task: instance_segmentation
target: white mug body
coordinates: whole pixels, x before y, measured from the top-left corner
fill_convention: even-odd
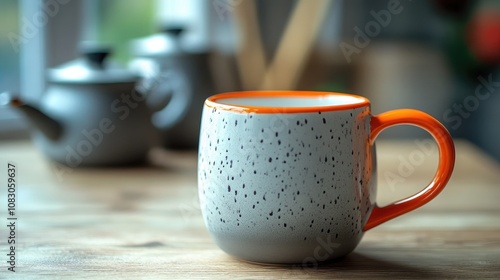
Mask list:
[[[237,258],[249,261],[263,263],[317,263],[334,259],[347,255],[358,245],[364,233],[363,228],[375,204],[376,186],[376,172],[375,150],[370,140],[370,120],[371,116],[369,102],[348,101],[339,94],[339,99],[324,100],[316,96],[305,97],[301,99],[281,97],[277,99],[263,97],[220,100],[221,104],[206,101],[203,109],[198,162],[198,180],[201,209],[207,229],[220,248]],[[253,110],[254,106],[265,110]],[[331,102],[337,105],[327,106]]]

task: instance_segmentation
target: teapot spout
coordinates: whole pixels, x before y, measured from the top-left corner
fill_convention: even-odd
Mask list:
[[[32,124],[36,128],[44,134],[48,138],[53,141],[57,140],[61,137],[63,130],[61,124],[45,114],[38,109],[31,105],[26,104],[17,97],[12,97],[12,95],[5,92],[0,94],[0,105],[13,107],[20,110],[27,118]]]

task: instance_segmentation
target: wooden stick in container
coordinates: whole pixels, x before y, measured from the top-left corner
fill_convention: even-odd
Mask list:
[[[240,39],[236,57],[236,61],[238,68],[243,89],[248,90],[254,90],[258,88],[266,68],[266,64],[257,17],[256,1],[252,0],[244,0],[234,9],[235,17],[239,30]]]
[[[308,56],[313,46],[316,36],[320,29],[322,23],[327,14],[329,5],[333,1],[329,0],[300,0],[297,4],[290,19],[279,45],[276,53],[271,63],[266,72],[260,88],[263,89],[294,89],[302,72]]]

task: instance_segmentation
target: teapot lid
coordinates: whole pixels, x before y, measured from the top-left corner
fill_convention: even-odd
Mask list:
[[[138,74],[129,70],[121,68],[118,65],[107,59],[111,52],[111,48],[91,46],[82,46],[81,49],[82,57],[72,61],[63,64],[48,70],[47,74],[48,80],[52,82],[65,83],[92,84],[121,83],[132,83],[137,82],[140,78]]]
[[[190,40],[189,36],[184,35],[186,30],[182,25],[170,24],[161,28],[159,33],[143,38],[133,40],[130,44],[131,52],[136,56],[172,56],[184,54],[203,52],[203,48],[198,44]]]

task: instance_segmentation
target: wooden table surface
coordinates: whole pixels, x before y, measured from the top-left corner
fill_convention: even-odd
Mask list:
[[[359,247],[344,259],[317,267],[287,266],[263,266],[241,262],[230,257],[216,247],[205,230],[197,200],[196,177],[196,154],[192,152],[172,152],[156,149],[151,154],[152,166],[114,169],[67,169],[48,161],[28,142],[0,142],[0,272],[0,279],[87,279],[103,278],[112,279],[132,278],[137,279],[261,279],[412,278],[467,279],[500,278],[500,166],[469,143],[457,141],[457,162],[454,175],[446,189],[432,202],[413,212],[384,224],[366,233]],[[378,140],[379,179],[378,200],[381,204],[415,193],[431,180],[437,162],[436,147],[426,154],[415,142],[387,141]],[[6,167],[8,160],[17,164],[17,193],[16,274],[7,271],[7,212]],[[414,169],[402,174],[397,171],[398,167],[413,157]],[[426,156],[418,159],[417,154]]]

